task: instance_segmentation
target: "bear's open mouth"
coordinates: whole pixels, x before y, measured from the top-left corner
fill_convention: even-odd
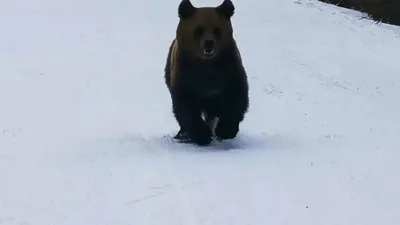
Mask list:
[[[207,40],[205,41],[204,41],[202,45],[203,47],[203,52],[206,57],[208,57],[212,56],[215,52],[216,42],[213,40]]]
[[[212,56],[214,54],[215,50],[213,49],[204,49],[204,51],[203,51],[206,56]]]

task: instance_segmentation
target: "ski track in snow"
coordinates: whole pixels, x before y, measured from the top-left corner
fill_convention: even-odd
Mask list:
[[[400,28],[363,19],[361,13],[310,0],[235,1],[236,13],[233,19],[235,34],[249,78],[251,107],[236,139],[203,147],[173,142],[170,137],[179,130],[171,112],[171,102],[162,76],[169,44],[175,34],[179,1],[171,2],[68,0],[14,0],[0,2],[0,225],[153,225],[157,224],[252,225],[356,225],[399,225],[400,182],[398,178],[400,149],[400,108],[397,102],[400,95],[400,52]],[[195,6],[218,5],[220,0],[192,0]]]

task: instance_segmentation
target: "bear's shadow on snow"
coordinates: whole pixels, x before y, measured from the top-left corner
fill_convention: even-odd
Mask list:
[[[221,141],[213,140],[212,143],[206,146],[198,146],[193,143],[185,143],[178,140],[174,140],[171,135],[162,137],[164,140],[168,140],[170,144],[167,146],[170,150],[179,149],[177,150],[192,151],[207,152],[220,151],[241,150],[250,149],[261,148],[265,147],[265,140],[252,138],[248,136],[240,135],[234,139]]]
[[[250,134],[240,133],[235,139],[219,141],[214,140],[210,145],[206,146],[198,146],[193,143],[185,143],[180,141],[173,138],[173,134],[163,135],[155,135],[147,137],[140,135],[135,135],[129,136],[124,139],[124,143],[131,144],[133,149],[152,149],[156,148],[167,151],[172,152],[225,152],[234,151],[262,150],[282,148],[288,147],[285,142],[280,136],[268,136],[265,134]]]

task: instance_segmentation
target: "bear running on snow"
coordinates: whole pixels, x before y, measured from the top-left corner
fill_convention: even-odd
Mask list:
[[[233,36],[233,31],[231,20],[235,9],[231,0],[224,0],[222,4],[217,7],[204,7],[200,8],[194,7],[189,0],[182,0],[178,8],[179,22],[176,32],[176,38],[171,42],[165,68],[165,81],[170,93],[172,101],[172,110],[180,128],[175,138],[183,140],[184,135],[197,145],[207,145],[211,143],[214,134],[210,124],[218,119],[214,132],[217,140],[232,139],[236,137],[239,131],[239,125],[243,120],[249,106],[248,87],[247,77],[236,42]]]

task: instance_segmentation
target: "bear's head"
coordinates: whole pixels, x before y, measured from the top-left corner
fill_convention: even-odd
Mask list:
[[[180,51],[187,53],[198,59],[205,60],[213,59],[221,55],[232,47],[233,41],[233,30],[231,22],[231,17],[233,16],[235,8],[231,0],[224,0],[218,7],[206,7],[198,8],[193,6],[190,0],[182,0],[178,8],[178,13],[180,20],[177,29],[177,39]]]

